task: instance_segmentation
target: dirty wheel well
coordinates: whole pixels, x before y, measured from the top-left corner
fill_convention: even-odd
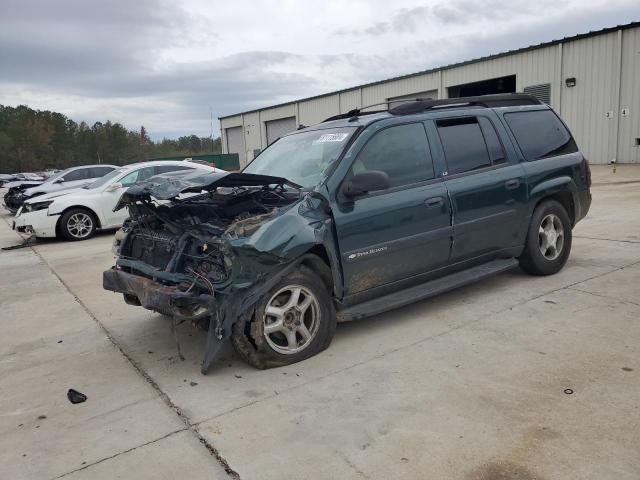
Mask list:
[[[563,206],[569,217],[571,222],[571,226],[575,225],[575,207],[573,197],[570,192],[561,192],[546,196],[539,201],[536,207],[541,203],[548,200],[554,200],[558,202]]]
[[[310,250],[302,261],[301,263],[320,276],[328,291],[332,292],[334,291],[333,278],[330,265],[329,257],[324,247],[320,245],[317,245]]]

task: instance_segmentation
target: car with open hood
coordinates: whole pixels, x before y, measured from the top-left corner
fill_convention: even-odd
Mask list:
[[[127,189],[115,209],[128,209],[130,219],[117,237],[115,266],[103,273],[103,288],[123,294],[125,302],[198,324],[208,331],[202,369],[205,373],[215,361],[224,342],[230,340],[240,357],[259,368],[287,365],[315,355],[329,346],[338,322],[361,318],[414,302],[518,266],[535,276],[558,273],[569,257],[572,227],[587,214],[591,201],[589,167],[566,126],[550,108],[530,95],[515,94],[410,102],[380,112],[352,111],[291,133],[272,143],[240,173],[193,174],[174,179],[156,177]]]
[[[128,212],[122,209],[113,211],[125,190],[156,175],[168,174],[167,180],[181,172],[216,172],[214,168],[196,165],[187,165],[183,162],[173,161],[149,161],[116,168],[106,175],[83,187],[46,193],[25,201],[18,211],[13,222],[13,228],[22,233],[30,233],[38,237],[58,237],[68,240],[87,240],[99,229],[114,229],[120,227],[128,216]]]

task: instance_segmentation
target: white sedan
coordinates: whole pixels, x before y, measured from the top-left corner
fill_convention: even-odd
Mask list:
[[[162,173],[201,170],[207,172],[222,171],[216,168],[177,161],[151,161],[124,166],[115,170],[85,187],[46,194],[27,200],[17,213],[13,225],[14,229],[23,233],[31,233],[37,237],[61,237],[68,240],[84,240],[92,237],[97,229],[118,229],[129,215],[127,209],[113,211],[122,194],[128,187]]]

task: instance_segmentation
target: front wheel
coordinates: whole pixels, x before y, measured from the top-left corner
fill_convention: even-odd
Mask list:
[[[292,364],[313,356],[328,347],[334,335],[336,326],[336,317],[328,290],[321,278],[308,268],[301,266],[299,270],[288,274],[260,299],[251,318],[239,321],[234,327],[231,339],[236,352],[246,361],[253,366],[261,369]]]
[[[73,241],[85,240],[92,237],[94,235],[97,228],[97,219],[93,213],[85,209],[75,208],[67,211],[61,216],[59,226],[59,232],[65,239]]]
[[[569,256],[572,242],[572,227],[570,219],[564,207],[558,202],[554,200],[548,200],[539,204],[534,211],[528,233],[524,251],[519,260],[521,268],[526,272],[535,275],[546,275],[555,274],[563,268]]]

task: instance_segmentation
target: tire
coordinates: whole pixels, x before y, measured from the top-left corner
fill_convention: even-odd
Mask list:
[[[563,206],[555,200],[547,200],[540,203],[534,210],[528,232],[524,251],[519,260],[521,269],[530,274],[539,276],[555,274],[563,268],[567,261],[570,253],[572,241],[572,225],[568,214]]]
[[[296,271],[292,272],[279,281],[270,291],[263,295],[257,303],[254,311],[238,320],[233,327],[231,341],[235,350],[242,359],[256,368],[263,369],[293,364],[313,356],[326,349],[330,344],[336,329],[336,316],[331,297],[326,286],[319,276],[306,267],[302,266]],[[272,331],[265,334],[265,327]]]
[[[64,239],[71,241],[79,241],[89,239],[94,235],[97,228],[97,219],[93,212],[86,209],[78,208],[74,208],[65,212],[61,217],[58,226],[59,232]]]

